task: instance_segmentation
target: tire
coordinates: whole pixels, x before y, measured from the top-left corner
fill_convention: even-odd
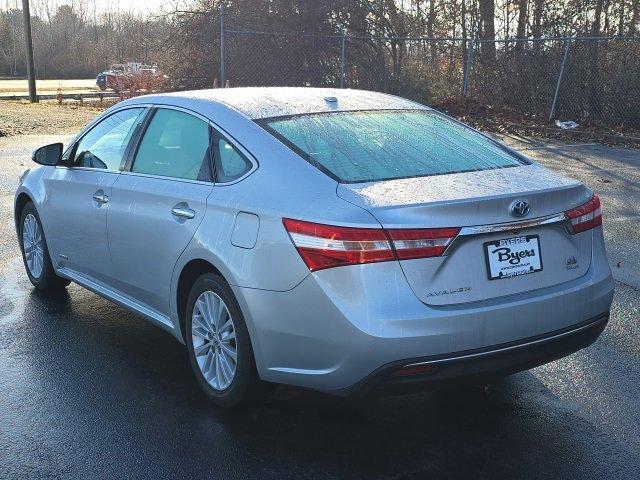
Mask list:
[[[224,279],[213,273],[205,273],[194,282],[188,297],[185,322],[185,336],[190,364],[199,385],[209,399],[219,406],[228,408],[263,400],[273,385],[261,381],[258,376],[249,335],[244,318],[237,301],[231,289]],[[216,325],[210,318],[220,318]],[[234,349],[236,362],[234,366],[233,355]]]
[[[20,216],[19,231],[19,243],[26,272],[31,282],[37,290],[44,291],[60,289],[69,285],[70,281],[56,275],[52,264],[42,226],[38,213],[32,202],[28,202],[23,208]],[[25,248],[25,241],[30,243]]]

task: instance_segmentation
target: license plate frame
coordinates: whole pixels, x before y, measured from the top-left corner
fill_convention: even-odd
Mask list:
[[[522,276],[539,272],[543,270],[542,253],[539,235],[521,235],[513,237],[504,238],[486,242],[483,243],[484,256],[485,260],[487,276],[490,281],[499,280]],[[528,251],[522,246],[534,246],[533,250],[538,255],[526,255],[520,258],[519,263],[513,264],[508,260],[495,260],[500,254],[496,255],[497,251],[491,252],[490,247],[508,249],[508,252],[502,251],[503,256],[514,253],[510,247],[517,246],[516,252]],[[500,265],[496,265],[496,261],[502,262],[509,261],[509,265],[504,265],[500,269]],[[525,270],[527,264],[531,267]],[[507,270],[512,270],[511,275]],[[503,274],[506,269],[507,273]],[[519,270],[516,265],[520,267]],[[495,275],[492,273],[496,271]]]

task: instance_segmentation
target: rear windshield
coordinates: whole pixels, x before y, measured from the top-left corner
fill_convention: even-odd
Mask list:
[[[428,110],[337,112],[264,119],[257,122],[308,161],[338,181],[344,183],[355,183],[503,168],[521,165],[525,162],[499,144],[439,113]]]

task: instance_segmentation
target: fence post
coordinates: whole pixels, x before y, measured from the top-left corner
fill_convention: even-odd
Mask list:
[[[225,53],[225,23],[224,18],[225,14],[224,9],[224,3],[221,3],[219,8],[220,12],[220,71],[221,83],[220,81],[221,88],[226,88]]]
[[[553,99],[549,117],[549,121],[552,121],[555,113],[556,104],[563,75],[565,66],[568,56],[571,42],[572,38],[571,37],[565,40],[565,46],[563,60],[560,69]]]
[[[463,97],[466,97],[468,93],[468,88],[469,80],[471,72],[472,64],[472,58],[473,54],[474,42],[472,39],[468,39],[467,57],[464,64],[463,73],[463,80],[462,91],[461,93]]]
[[[347,32],[345,28],[343,31],[341,49],[341,70],[340,87],[341,89],[345,88],[345,70],[346,46]]]

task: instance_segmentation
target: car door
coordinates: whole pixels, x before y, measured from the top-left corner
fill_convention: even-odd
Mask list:
[[[107,239],[106,220],[112,186],[115,182],[137,126],[141,123],[146,107],[119,110],[103,119],[86,132],[67,152],[63,161],[48,178],[43,179],[47,197],[47,209],[46,214],[50,252],[59,267],[101,283],[110,277],[111,263]]]
[[[174,266],[204,217],[207,199],[213,187],[213,164],[210,153],[210,125],[204,118],[178,108],[160,107],[152,111],[131,163],[116,180],[113,186],[107,225],[113,268],[113,282],[120,292],[163,315],[168,316],[170,307],[170,286]]]

